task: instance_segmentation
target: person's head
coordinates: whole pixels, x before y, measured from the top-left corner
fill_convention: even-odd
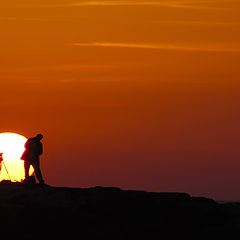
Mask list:
[[[43,135],[41,134],[37,134],[35,138],[39,140],[40,141],[43,137]]]

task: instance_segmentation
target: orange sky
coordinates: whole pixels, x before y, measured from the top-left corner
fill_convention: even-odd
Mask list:
[[[48,184],[83,187],[99,185],[108,186],[118,186],[129,189],[144,189],[154,191],[181,191],[222,199],[240,199],[239,185],[240,181],[240,152],[239,148],[240,128],[240,85],[239,81],[240,73],[240,4],[238,0],[175,0],[156,1],[126,0],[103,1],[63,0],[12,0],[1,3],[0,14],[0,22],[1,36],[0,41],[1,123],[0,132],[12,131],[29,137],[41,131],[45,136],[44,141],[45,153],[42,159],[43,173]]]

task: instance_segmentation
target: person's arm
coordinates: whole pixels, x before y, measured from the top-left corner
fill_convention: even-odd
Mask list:
[[[24,146],[25,150],[26,149],[28,148],[29,140],[27,140]]]
[[[43,152],[43,146],[41,142],[40,141],[39,148],[39,154],[40,156]]]

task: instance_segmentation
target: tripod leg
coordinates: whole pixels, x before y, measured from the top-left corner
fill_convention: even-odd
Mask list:
[[[10,180],[11,181],[12,181],[8,171],[7,169],[4,161],[2,161],[6,170],[7,173]]]

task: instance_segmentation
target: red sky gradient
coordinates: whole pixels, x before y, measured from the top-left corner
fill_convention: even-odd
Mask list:
[[[3,2],[0,11],[0,78],[1,90],[0,101],[1,117],[0,132],[15,132],[30,137],[41,131],[45,136],[43,141],[45,153],[42,158],[41,165],[47,183],[60,186],[84,187],[100,185],[105,186],[117,186],[127,189],[143,189],[151,191],[181,191],[217,199],[229,199],[240,200],[239,186],[240,182],[240,93],[240,30],[240,4],[238,0],[166,1],[113,1],[25,0],[21,1],[13,0]]]

